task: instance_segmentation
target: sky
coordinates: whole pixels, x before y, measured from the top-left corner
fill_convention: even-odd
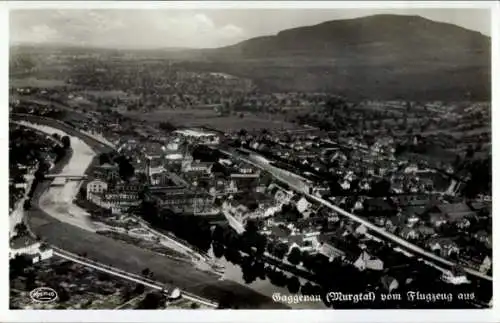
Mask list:
[[[85,9],[66,9],[62,10],[48,9],[19,9],[10,11],[10,44],[29,43],[59,43],[71,45],[83,45],[99,47],[142,49],[174,47],[191,48],[210,48],[226,46],[254,37],[274,34],[285,29],[316,24],[330,20],[347,19],[378,14],[392,14],[417,15],[433,20],[455,24],[491,36],[490,12],[486,9],[416,9],[252,9],[215,9],[193,10],[171,9]]]

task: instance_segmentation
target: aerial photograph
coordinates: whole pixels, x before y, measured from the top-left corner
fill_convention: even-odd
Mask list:
[[[491,13],[489,9],[292,9],[104,9],[10,9],[9,14],[9,287],[10,310],[187,309],[492,309],[492,238]]]

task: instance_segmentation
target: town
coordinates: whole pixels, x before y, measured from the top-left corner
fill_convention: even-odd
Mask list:
[[[80,111],[79,120],[67,119],[65,111],[55,105],[37,104],[37,100],[50,101],[49,89],[18,88],[15,93],[22,93],[11,105],[12,120],[29,120],[25,115],[62,120],[83,133],[98,138],[114,149],[96,156],[85,173],[75,203],[90,214],[91,219],[107,226],[98,233],[134,244],[141,238],[150,239],[147,230],[141,229],[144,222],[182,241],[204,255],[211,251],[214,259],[223,256],[241,266],[245,281],[250,282],[267,274],[273,284],[287,286],[291,291],[307,290],[331,284],[328,278],[334,272],[356,275],[358,285],[341,286],[355,290],[371,285],[383,289],[421,287],[435,288],[436,284],[469,286],[470,282],[462,268],[469,268],[491,277],[492,272],[491,237],[491,179],[491,154],[487,153],[489,131],[459,139],[460,124],[470,124],[471,114],[478,125],[483,125],[490,118],[485,104],[445,106],[439,103],[414,107],[417,113],[425,115],[434,125],[419,132],[403,130],[399,136],[389,133],[391,118],[359,105],[348,116],[373,126],[370,131],[360,127],[347,133],[308,126],[298,130],[246,129],[225,132],[207,127],[184,127],[162,122],[155,124],[138,122],[116,111]],[[421,264],[407,251],[385,242],[376,233],[321,204],[273,177],[266,169],[252,162],[249,156],[258,156],[275,167],[291,174],[299,174],[309,193],[334,204],[405,240],[457,265],[441,273],[431,264]],[[50,140],[40,147],[25,135],[15,136],[20,131],[31,131],[18,122],[11,136],[11,154],[19,163],[11,165],[11,206],[23,197],[40,160],[50,165],[57,163],[57,152],[45,152],[57,146],[57,135],[40,136],[40,140]],[[334,97],[320,103],[321,111],[332,110],[340,115],[349,103]],[[152,250],[162,249],[158,238],[140,244]],[[389,103],[396,110],[411,110],[413,103]],[[50,186],[63,186],[73,178],[57,177]],[[277,264],[284,270],[265,272],[266,263]],[[25,160],[26,142],[36,158]],[[449,137],[442,136],[432,128],[450,133]],[[428,151],[440,153],[447,158],[437,157]],[[293,273],[290,279],[278,273]],[[76,94],[68,93],[68,102]],[[420,277],[411,274],[418,269]],[[362,103],[371,108],[373,103]]]
[[[377,100],[320,92],[270,91],[248,78],[212,71],[197,70],[187,64],[144,54],[80,49],[46,50],[18,54],[12,62],[9,108],[9,193],[11,308],[26,308],[26,297],[33,289],[50,286],[59,296],[60,304],[37,304],[35,308],[215,308],[456,309],[492,307],[492,224],[491,103],[481,100]],[[442,297],[431,302],[400,298],[395,302],[380,297],[352,302],[329,298],[329,293],[386,295],[407,293],[469,295],[474,297]],[[321,303],[295,304],[275,302],[270,298],[277,291],[285,295],[321,296]],[[47,282],[61,280],[61,285]]]

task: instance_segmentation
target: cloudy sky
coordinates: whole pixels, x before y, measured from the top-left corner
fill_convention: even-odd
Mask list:
[[[312,9],[308,10],[300,9],[214,9],[196,10],[162,9],[158,10],[138,9],[61,10],[47,9],[29,10],[25,9],[10,11],[10,43],[59,43],[88,45],[100,47],[131,48],[153,48],[176,47],[205,48],[229,45],[253,37],[274,34],[284,29],[315,24],[330,20],[353,18],[375,14],[388,13],[411,15],[419,15],[433,20],[452,23],[490,36],[490,12],[484,9],[379,9]]]

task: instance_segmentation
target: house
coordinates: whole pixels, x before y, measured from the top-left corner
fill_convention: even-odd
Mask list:
[[[181,171],[184,173],[192,172],[210,174],[213,166],[213,162],[204,162],[197,160],[191,161],[193,160],[186,160],[188,161],[183,161],[181,165]]]
[[[117,180],[119,177],[119,169],[118,165],[114,165],[107,163],[94,167],[94,173],[96,177],[104,179],[108,181]]]
[[[374,224],[381,227],[384,226],[387,221],[386,217],[378,216],[374,218],[373,221]]]
[[[291,234],[292,230],[286,226],[284,225],[276,225],[271,227],[270,231],[270,235],[274,238],[286,243],[288,240],[288,238]]]
[[[32,261],[33,263],[37,263],[44,260],[51,258],[53,255],[53,249],[51,248],[47,245],[42,243],[39,248],[39,252],[35,254],[32,255]]]
[[[26,190],[28,186],[28,184],[26,182],[22,183],[18,183],[20,182],[16,183],[15,182],[14,187],[17,189],[21,189]]]
[[[304,197],[301,197],[296,203],[297,210],[301,213],[304,214],[308,211],[309,211],[312,204]]]
[[[341,237],[341,231],[337,230],[336,232],[326,233],[320,234],[316,236],[316,252],[320,253],[331,259],[341,257],[342,259],[349,258],[353,261],[357,258],[351,255],[357,255],[360,251],[359,247],[350,245],[343,239]]]
[[[448,222],[448,220],[444,214],[438,213],[429,213],[428,215],[429,219],[428,221],[430,225],[437,228],[444,224]]]
[[[449,257],[453,254],[457,255],[460,253],[460,249],[457,244],[450,239],[446,238],[432,238],[427,241],[427,245],[430,250],[434,252],[436,252],[443,257]]]
[[[416,214],[414,213],[407,217],[406,222],[408,227],[412,227],[417,224],[420,220],[420,217]]]
[[[108,185],[105,181],[98,179],[96,179],[89,182],[86,187],[86,196],[87,200],[91,200],[93,195],[100,194],[104,193],[108,189]]]
[[[455,225],[459,228],[463,230],[469,228],[471,224],[470,220],[467,218],[463,218],[456,222],[455,221]]]
[[[192,211],[197,212],[204,212],[204,210],[212,209],[215,197],[206,192],[202,191],[203,192],[194,191],[182,186],[169,186],[165,187],[150,187],[147,196],[148,198],[156,201],[160,207],[170,208],[171,209],[182,212]]]
[[[25,255],[31,258],[32,262],[35,263],[39,262],[39,261],[51,258],[53,254],[53,250],[45,244],[37,241],[33,241],[32,239],[27,236],[19,236],[11,240],[10,247],[9,258],[12,259],[19,255]]]
[[[419,238],[420,237],[419,233],[416,229],[408,227],[404,227],[401,231],[399,235],[403,238],[407,240],[415,240]]]
[[[293,196],[293,192],[283,189],[275,184],[271,184],[272,187],[270,192],[274,197],[277,203],[284,204],[288,204],[291,200]]]
[[[471,283],[470,282],[467,278],[465,274],[462,270],[451,270],[453,271],[448,271],[444,272],[441,278],[444,282],[456,285],[467,284]]]
[[[172,184],[172,182],[168,173],[164,172],[159,172],[161,173],[155,173],[150,175],[150,179],[151,185],[157,185],[164,186]]]
[[[470,209],[477,212],[488,209],[492,210],[491,209],[491,202],[489,201],[475,201],[470,203],[469,202]]]
[[[368,231],[366,227],[367,226],[361,225],[359,225],[356,229],[354,233],[358,236],[362,236],[366,235],[367,231]]]
[[[119,214],[127,212],[131,207],[135,207],[139,205],[140,201],[137,194],[129,193],[120,193],[115,191],[113,192],[106,192],[102,195],[93,195],[92,200],[95,204],[103,208],[111,210],[111,214]]]
[[[492,238],[491,234],[489,234],[484,230],[480,230],[473,235],[476,240],[483,243],[487,246],[491,248],[492,242]]]
[[[411,210],[416,213],[420,214],[427,210],[429,206],[435,205],[437,202],[436,198],[430,195],[426,195],[422,196],[422,195],[403,194],[393,198],[394,202],[398,204],[401,207],[407,210]]]
[[[327,242],[325,242],[318,245],[317,252],[329,258],[329,260],[333,260],[335,258],[339,257],[343,257],[346,253],[331,244]]]
[[[212,185],[209,189],[210,194],[215,195],[220,195],[233,194],[238,192],[238,188],[234,180],[218,179],[214,181]]]
[[[407,174],[415,174],[419,169],[417,165],[415,164],[410,164],[404,169],[404,173]]]
[[[316,239],[309,237],[306,236],[302,234],[293,234],[288,237],[289,253],[293,248],[297,248],[302,252],[310,252],[315,250],[317,241]]]
[[[353,265],[361,271],[363,271],[367,269],[379,271],[383,270],[384,266],[383,262],[379,259],[370,255],[365,251],[362,251],[358,258],[354,261]]]
[[[486,256],[483,261],[479,268],[479,271],[486,274],[492,267],[492,261],[490,257],[488,256]]]

